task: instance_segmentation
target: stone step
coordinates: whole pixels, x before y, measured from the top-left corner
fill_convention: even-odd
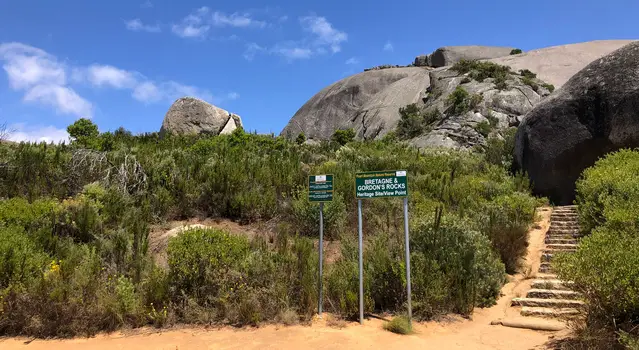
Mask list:
[[[535,288],[528,291],[527,298],[552,299],[565,299],[576,300],[581,298],[581,294],[577,292],[569,290],[544,289],[539,289]]]
[[[532,280],[531,287],[534,289],[540,289],[561,290],[570,290],[574,282],[568,282],[557,279],[541,279],[537,276],[538,279]]]
[[[577,244],[547,244],[546,247],[546,249],[560,250],[575,250],[579,247],[578,246]]]
[[[554,308],[538,307],[522,307],[521,311],[521,315],[524,316],[545,317],[552,318],[562,318],[571,316],[575,316],[580,314],[580,310],[573,308],[562,308],[558,309]]]
[[[579,308],[585,306],[584,302],[579,300],[561,299],[555,299],[533,298],[513,298],[511,304],[514,306],[542,307],[557,308]]]
[[[576,228],[578,229],[571,228],[573,229],[565,228],[553,228],[551,227],[548,231],[547,233],[550,234],[571,234],[576,235],[580,234],[580,229]]]
[[[567,229],[579,229],[580,227],[581,226],[577,223],[571,222],[551,222],[550,228]]]
[[[548,262],[552,261],[552,259],[554,255],[550,253],[544,253],[543,255],[542,253],[541,259],[542,263],[544,262]]]
[[[544,264],[543,262],[538,271],[540,273],[553,273],[554,271],[550,265],[542,265]]]
[[[554,280],[558,279],[558,276],[556,274],[548,273],[538,273],[535,278],[538,280]]]
[[[547,245],[550,244],[572,244],[577,245],[579,241],[575,238],[562,238],[550,237],[546,237],[545,242]]]
[[[576,233],[547,233],[546,236],[546,238],[566,238],[568,239],[579,238],[583,237],[580,234]]]

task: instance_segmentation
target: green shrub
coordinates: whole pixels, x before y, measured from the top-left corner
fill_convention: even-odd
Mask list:
[[[487,234],[505,266],[508,273],[516,273],[518,270],[520,259],[524,257],[526,253],[528,245],[528,231],[530,224],[535,220],[535,209],[537,204],[535,199],[523,193],[515,193],[507,195],[496,197],[483,212],[487,214],[488,218],[485,222],[482,231]]]
[[[513,158],[515,143],[515,136],[518,128],[509,128],[504,132],[503,139],[496,137],[489,137],[487,141],[487,145],[484,151],[485,158],[488,162],[502,167],[505,169],[510,169],[514,158]]]
[[[493,128],[489,122],[485,121],[480,121],[482,122],[477,123],[474,128],[478,133],[485,137],[489,137],[488,136],[493,129]]]
[[[460,82],[460,84],[466,84],[471,82],[473,80],[468,77],[464,77]]]
[[[341,130],[336,130],[330,139],[340,145],[345,145],[350,142],[354,140],[356,135],[354,130],[352,128],[350,129]]]
[[[483,100],[483,95],[479,94],[473,94],[470,98],[469,105],[470,109],[474,109],[478,107]]]
[[[49,259],[47,255],[36,247],[26,234],[23,228],[16,226],[0,227],[0,291],[12,285],[30,285],[30,282],[40,276]]]
[[[312,237],[318,237],[319,233],[319,204],[308,201],[308,190],[305,189],[298,194],[293,202],[291,207],[293,216],[293,222],[299,233],[305,236]],[[324,234],[327,239],[335,238],[339,238],[340,234],[343,230],[347,217],[346,207],[340,194],[334,194],[333,201],[324,204]]]
[[[391,321],[384,323],[384,329],[391,332],[398,334],[406,335],[412,333],[412,329],[411,324],[407,317],[403,316],[396,316]]]
[[[537,75],[531,71],[527,69],[526,69],[519,70],[519,72],[522,77],[530,78],[528,79],[533,79],[537,77]]]
[[[304,133],[302,132],[296,137],[295,142],[295,143],[299,145],[303,144],[306,140],[306,137]]]
[[[523,51],[522,50],[517,48],[518,49],[515,49],[511,50],[510,55],[514,55],[521,54]]]
[[[206,300],[222,296],[220,295],[240,282],[234,280],[232,274],[233,269],[236,269],[248,253],[249,249],[248,241],[242,237],[232,235],[227,232],[211,229],[194,229],[184,232],[176,237],[170,239],[167,252],[168,257],[170,286],[174,295],[188,294],[206,306]]]
[[[448,96],[447,101],[447,110],[450,115],[460,115],[465,113],[470,110],[470,96],[466,89],[460,86],[458,86],[452,94]]]
[[[507,79],[505,76],[497,76],[494,81],[496,89],[500,90],[504,90],[508,88]]]
[[[482,83],[486,79],[491,78],[498,79],[507,79],[509,74],[511,73],[510,67],[496,64],[491,62],[484,61],[462,60],[452,66],[451,69],[461,74],[469,73],[469,77]]]
[[[533,79],[527,76],[524,76],[521,80],[523,84],[530,86],[535,92],[537,92],[539,88],[539,85],[532,80]]]
[[[402,138],[407,139],[413,138],[418,136],[422,134],[424,130],[424,120],[421,109],[415,104],[410,104],[406,106],[399,109],[400,117],[397,128],[398,135]]]
[[[496,128],[499,126],[499,119],[493,115],[493,113],[489,111],[486,115],[486,117],[488,120],[491,127]]]
[[[545,83],[543,84],[541,85],[552,93],[555,89],[554,85]]]

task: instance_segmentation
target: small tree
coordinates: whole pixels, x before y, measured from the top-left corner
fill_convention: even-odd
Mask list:
[[[304,133],[302,132],[296,137],[295,142],[300,145],[304,143],[306,141],[306,137]]]
[[[511,50],[510,55],[514,55],[521,54],[523,51],[520,49],[519,48]]]
[[[344,145],[354,140],[355,136],[356,135],[354,130],[352,128],[348,129],[344,129],[336,130],[334,134],[332,136],[331,140],[341,145]]]
[[[98,127],[90,120],[85,118],[81,118],[74,123],[68,126],[67,130],[73,142],[75,142],[83,147],[89,147],[95,144],[97,139],[99,135]]]
[[[406,106],[399,109],[400,116],[400,120],[398,124],[397,132],[400,137],[404,139],[408,139],[413,138],[422,134],[424,130],[423,117],[420,108],[415,104],[410,104]]]

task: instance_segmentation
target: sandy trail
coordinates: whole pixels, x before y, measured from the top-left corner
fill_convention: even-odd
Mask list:
[[[414,326],[416,334],[405,336],[393,334],[382,329],[383,321],[375,319],[366,320],[363,326],[352,322],[342,329],[331,328],[321,319],[315,320],[311,326],[293,326],[289,327],[269,325],[258,328],[233,329],[229,327],[208,329],[202,328],[188,328],[159,331],[154,329],[145,329],[101,335],[91,338],[80,338],[65,340],[35,340],[30,342],[25,338],[7,338],[0,340],[0,348],[4,350],[25,349],[63,349],[67,350],[84,349],[110,350],[115,349],[304,349],[370,349],[374,348],[395,349],[420,348],[443,349],[542,349],[552,337],[564,335],[560,332],[544,332],[490,325],[491,321],[504,318],[512,319],[520,317],[517,309],[510,307],[510,300],[529,289],[531,274],[525,273],[513,277],[502,290],[503,295],[495,306],[485,309],[477,309],[471,320],[454,317],[450,321],[421,323]],[[550,210],[545,208],[538,211],[542,218],[536,229],[531,230],[527,264],[534,266],[539,263],[539,251],[543,245],[543,237],[549,225]]]

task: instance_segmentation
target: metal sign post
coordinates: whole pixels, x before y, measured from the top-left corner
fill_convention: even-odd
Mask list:
[[[358,200],[358,228],[359,250],[359,279],[360,323],[363,323],[364,304],[363,285],[363,249],[362,226],[362,199],[376,198],[403,197],[404,213],[406,275],[407,287],[407,302],[409,325],[412,321],[411,290],[410,269],[409,225],[408,218],[408,194],[407,173],[404,169],[399,171],[382,171],[359,173],[356,174],[356,197]]]
[[[323,303],[323,230],[324,232],[323,216],[324,202],[332,201],[333,197],[333,175],[313,175],[309,177],[309,195],[308,200],[311,202],[319,202],[320,206],[319,207],[320,211],[319,216],[319,245],[318,243],[319,257],[318,296],[318,313],[321,318],[322,313]]]

